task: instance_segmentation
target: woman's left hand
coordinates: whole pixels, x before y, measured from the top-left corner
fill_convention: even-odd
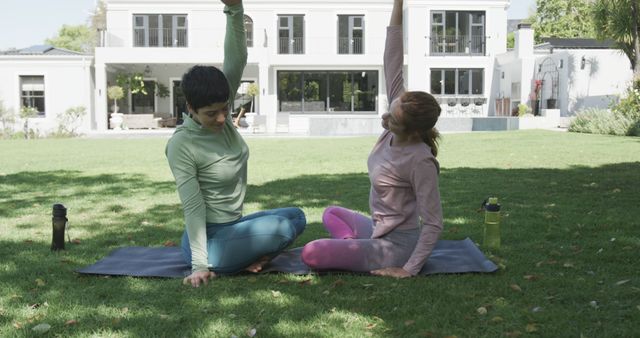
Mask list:
[[[399,278],[405,278],[412,277],[412,275],[401,267],[389,267],[380,269],[370,271],[371,274],[381,276],[385,276]]]

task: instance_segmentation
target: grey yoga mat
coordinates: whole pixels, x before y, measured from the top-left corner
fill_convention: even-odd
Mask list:
[[[94,264],[75,271],[82,274],[113,275],[144,277],[157,277],[180,278],[190,274],[190,266],[184,262],[180,248],[174,247],[124,247],[112,251],[108,256]],[[439,240],[427,262],[421,271],[421,275],[448,273],[491,272],[497,271],[498,267],[484,256],[470,238],[463,240]],[[284,252],[273,259],[261,273],[278,272],[297,274],[315,273],[301,261],[300,256],[301,248],[295,248]]]

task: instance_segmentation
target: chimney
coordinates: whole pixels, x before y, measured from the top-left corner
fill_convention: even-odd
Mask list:
[[[529,23],[520,23],[517,30],[515,34],[515,48],[516,54],[518,58],[529,57],[533,57],[534,36],[534,32]]]

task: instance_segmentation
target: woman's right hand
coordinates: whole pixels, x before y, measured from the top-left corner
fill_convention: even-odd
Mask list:
[[[216,277],[215,273],[211,271],[197,271],[188,276],[183,279],[183,284],[186,285],[190,284],[194,287],[199,287],[201,283],[205,284],[206,285],[210,279],[212,279]]]

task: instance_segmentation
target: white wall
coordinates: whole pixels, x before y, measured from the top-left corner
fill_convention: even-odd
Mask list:
[[[37,130],[43,135],[58,129],[58,120],[57,115],[72,107],[79,106],[85,106],[87,113],[80,123],[80,130],[85,131],[91,130],[94,126],[92,122],[92,108],[91,95],[92,89],[91,70],[92,56],[0,56],[0,97],[4,102],[5,108],[13,110],[17,115],[20,110],[20,75],[31,75],[44,76],[45,86],[45,116],[30,119],[29,124],[32,129]],[[22,121],[18,121],[16,127],[19,131],[22,125]]]

